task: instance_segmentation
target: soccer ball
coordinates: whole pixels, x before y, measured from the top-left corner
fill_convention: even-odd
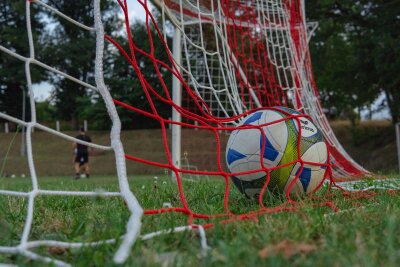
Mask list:
[[[290,196],[297,196],[314,191],[324,178],[326,167],[317,164],[326,164],[328,155],[326,144],[321,133],[313,122],[297,111],[284,107],[275,107],[256,111],[243,118],[238,129],[232,132],[228,140],[226,151],[226,161],[229,171],[234,174],[231,178],[236,187],[249,198],[257,198],[266,181],[266,175],[270,171],[270,180],[267,187],[271,192],[285,193],[292,181],[296,179],[290,191]],[[299,159],[312,164],[305,163],[302,168]],[[299,128],[301,128],[301,136],[299,139]],[[249,171],[253,173],[238,174]],[[268,125],[258,126],[269,123]]]

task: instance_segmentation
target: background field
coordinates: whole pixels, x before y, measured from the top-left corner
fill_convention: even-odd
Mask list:
[[[347,151],[356,161],[367,169],[377,173],[389,173],[398,171],[394,126],[387,121],[376,121],[362,122],[358,127],[352,127],[346,121],[333,121],[332,127],[339,140]],[[72,144],[60,138],[37,130],[33,135],[33,145],[34,157],[38,176],[58,176],[73,175],[72,158]],[[187,131],[183,130],[182,149],[183,164],[198,168],[200,170],[216,170],[216,142],[213,133],[209,131]],[[167,163],[167,158],[164,151],[161,130],[134,130],[122,132],[122,140],[127,154],[158,162]],[[5,158],[8,148],[14,135],[1,133],[0,138],[0,163],[4,165],[3,174],[9,176],[14,173],[17,177],[23,174],[28,175],[27,159],[20,157],[20,147],[21,137],[17,136],[6,159]],[[95,151],[95,156],[90,158],[93,175],[115,175],[115,163],[112,152]],[[128,161],[127,168],[129,174],[164,174],[165,170]],[[89,134],[97,144],[109,145],[109,132],[89,132]],[[227,133],[220,133],[222,155],[228,138]],[[74,137],[77,132],[65,132]],[[170,131],[168,131],[168,139],[170,140]],[[225,162],[223,157],[220,162]]]

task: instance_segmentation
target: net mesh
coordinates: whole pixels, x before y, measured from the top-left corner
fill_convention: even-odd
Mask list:
[[[306,163],[326,168],[323,178],[333,184],[333,177],[353,177],[369,173],[348,156],[335,137],[322,111],[312,74],[307,42],[308,36],[301,1],[269,0],[257,0],[219,1],[209,0],[153,1],[161,10],[163,21],[161,26],[152,15],[148,1],[138,1],[146,15],[147,36],[151,44],[148,52],[138,47],[139,41],[131,33],[127,1],[117,0],[124,15],[126,43],[120,43],[104,32],[101,19],[100,0],[94,1],[94,27],[83,25],[38,0],[25,2],[30,52],[29,56],[24,57],[1,45],[0,51],[24,62],[30,98],[31,120],[26,122],[0,112],[0,117],[25,127],[32,188],[29,192],[0,190],[0,194],[28,198],[27,215],[20,241],[16,246],[0,246],[0,253],[20,254],[32,259],[64,266],[69,264],[34,252],[35,248],[43,246],[75,247],[92,246],[107,243],[120,243],[113,261],[120,263],[125,261],[135,240],[139,237],[142,215],[156,215],[168,213],[185,215],[185,225],[141,235],[144,240],[165,233],[197,229],[200,235],[202,248],[207,249],[204,229],[214,226],[216,220],[222,224],[240,220],[254,219],[263,214],[284,211],[294,211],[299,204],[291,199],[289,191],[299,177]],[[239,173],[264,172],[265,176],[258,199],[259,207],[255,210],[240,212],[230,202],[231,173],[225,167],[226,134],[237,130],[241,119],[255,110],[275,106],[291,107],[306,115],[285,113],[284,120],[249,127],[261,132],[265,126],[291,121],[300,125],[300,118],[312,119],[322,131],[328,146],[328,159],[326,163],[305,162],[296,152],[294,160],[285,165],[267,169],[263,164],[261,169]],[[111,144],[107,146],[83,142],[47,127],[37,122],[30,70],[31,65],[38,66],[100,93],[104,101],[113,124],[110,134]],[[30,240],[35,199],[40,195],[122,197],[130,213],[125,234],[120,238],[84,243],[62,242],[54,240]],[[44,190],[40,189],[33,158],[31,134],[34,127],[65,139],[93,147],[97,149],[114,151],[119,185],[119,192],[84,192]],[[33,44],[30,17],[31,5],[40,5],[85,30],[93,32],[96,40],[95,85],[89,84],[38,61],[35,57],[35,48]],[[178,196],[177,205],[166,204],[162,207],[143,209],[129,187],[126,170],[126,160],[168,170],[174,174]],[[158,122],[161,129],[162,141],[161,147],[166,161],[160,162],[125,153],[120,137],[121,126],[116,106]],[[140,82],[147,104],[143,109],[113,98],[103,79],[103,57],[105,40],[119,51],[134,70]],[[209,138],[214,154],[205,159],[206,163],[200,167],[193,168],[185,164],[177,165],[172,158],[168,130],[170,126],[179,126],[189,131],[199,131]],[[224,182],[223,208],[211,214],[191,209],[189,199],[194,196],[183,186],[182,178],[185,174],[198,177],[214,177]],[[295,164],[301,164],[300,170],[286,190],[286,201],[276,206],[266,206],[264,199],[273,171]],[[165,36],[171,33],[171,25],[181,34],[182,60],[176,59],[167,44]],[[182,89],[183,104],[179,105],[175,103],[165,80],[165,70],[171,74]],[[144,56],[153,64],[153,75],[149,77],[142,73],[137,58],[138,53]],[[176,120],[163,116],[156,107],[157,102],[168,104],[182,119]],[[168,61],[161,61],[153,49],[154,42],[161,42],[168,56]],[[155,79],[161,84],[162,93],[151,87],[148,79]],[[316,198],[316,205],[324,205],[337,210],[332,201],[319,202]],[[157,32],[156,37],[151,34],[151,28]],[[185,156],[185,161],[192,163],[187,157],[191,150]],[[262,152],[267,148],[263,140]],[[300,150],[299,140],[296,145]]]
[[[312,72],[307,40],[308,35],[301,1],[156,1],[166,15],[182,33],[183,61],[182,67],[183,75],[190,73],[189,84],[191,89],[204,99],[215,116],[232,116],[260,106],[267,107],[279,105],[287,106],[309,115],[323,132],[331,151],[331,160],[335,177],[359,176],[369,172],[353,161],[337,140],[322,110]],[[186,105],[193,109],[193,101],[186,97]]]

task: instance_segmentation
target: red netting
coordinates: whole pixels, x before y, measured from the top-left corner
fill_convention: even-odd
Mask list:
[[[234,66],[234,75],[237,81],[242,103],[249,110],[239,115],[226,117],[213,115],[209,104],[195,92],[177,66],[155,19],[150,12],[146,1],[140,2],[146,12],[146,24],[150,46],[149,52],[139,48],[138,44],[142,40],[137,40],[131,33],[126,1],[117,0],[124,12],[128,49],[123,49],[127,44],[120,44],[109,36],[105,36],[124,56],[136,73],[142,87],[133,90],[144,90],[148,109],[142,109],[114,99],[116,105],[147,117],[148,119],[157,121],[160,125],[166,162],[159,162],[126,154],[126,159],[140,163],[170,170],[176,178],[181,206],[177,207],[149,209],[145,210],[145,214],[155,214],[176,212],[186,214],[190,225],[195,225],[195,219],[206,219],[201,223],[206,229],[214,224],[208,219],[219,218],[221,223],[227,223],[234,220],[255,219],[261,214],[284,211],[294,211],[302,204],[291,200],[290,190],[302,172],[305,164],[326,168],[323,179],[314,190],[318,190],[326,179],[330,180],[330,186],[334,184],[330,154],[335,160],[335,164],[340,165],[351,174],[359,176],[363,173],[335,147],[329,144],[327,148],[328,158],[326,163],[306,162],[300,156],[301,134],[302,130],[299,126],[299,137],[297,141],[297,159],[268,169],[260,159],[262,168],[232,174],[226,168],[224,160],[224,132],[231,133],[236,130],[256,129],[262,133],[263,127],[292,120],[299,125],[302,118],[312,119],[310,116],[279,111],[286,115],[283,119],[264,124],[233,127],[229,123],[233,124],[253,112],[266,109],[278,110],[272,106],[284,106],[289,107],[291,103],[295,103],[294,108],[302,111],[302,82],[298,64],[293,64],[292,68],[277,67],[277,60],[272,53],[272,49],[285,49],[291,51],[291,57],[285,60],[296,62],[295,58],[304,57],[307,66],[305,72],[312,77],[311,64],[305,42],[307,36],[299,1],[284,1],[281,7],[288,11],[289,25],[281,22],[284,18],[275,18],[274,23],[270,25],[260,25],[260,13],[256,12],[253,1],[220,1],[220,6],[226,20],[226,46],[230,49],[228,54],[233,61],[238,62]],[[206,131],[209,136],[213,136],[215,151],[214,157],[208,159],[214,167],[206,170],[195,170],[176,167],[172,159],[167,130],[171,124],[180,125],[185,129]],[[204,214],[193,211],[188,203],[182,180],[183,174],[192,174],[222,179],[225,183],[223,202],[224,213]],[[239,214],[232,213],[232,207],[229,203],[231,176],[250,174],[257,172],[265,172],[264,184],[258,197],[259,209]],[[287,201],[274,207],[266,207],[264,199],[273,170],[295,165],[300,164],[301,166],[295,177],[290,183],[285,193]],[[181,82],[185,102],[182,107],[174,104],[162,69],[166,69]],[[275,35],[270,38],[283,38],[283,28],[289,27],[289,31],[293,42],[276,48],[268,47],[264,31],[266,26],[271,28]],[[174,121],[169,118],[162,117],[156,107],[158,101],[168,104],[182,115],[182,122]],[[153,63],[154,74],[151,78],[142,73],[136,58],[139,53]],[[210,21],[210,16],[201,17],[197,12],[183,8],[173,1],[166,1],[165,4],[170,8],[185,15]],[[154,49],[154,42],[162,42],[168,57],[168,61],[159,60]],[[325,206],[337,211],[336,207],[331,200],[314,198],[315,206]],[[163,88],[162,94],[154,89],[147,80],[156,78]],[[258,108],[251,95],[253,91],[262,107]],[[260,156],[266,150],[266,140],[263,140]],[[319,98],[313,79],[311,79],[315,97]],[[217,1],[203,1],[206,8]],[[291,75],[292,80],[282,80],[278,78]],[[155,39],[151,32],[153,26],[158,35]],[[367,197],[366,195],[351,195],[352,198]],[[289,88],[294,88],[291,92],[295,95],[288,96]]]
[[[227,26],[227,31],[228,43],[232,53],[238,61],[244,73],[247,80],[243,80],[239,72],[240,70],[236,67],[236,76],[239,77],[242,100],[245,105],[253,108],[257,107],[252,102],[252,98],[246,98],[243,96],[250,96],[249,89],[254,90],[262,106],[268,107],[281,105],[288,106],[289,102],[287,98],[287,94],[283,91],[282,85],[277,80],[275,73],[276,69],[271,62],[271,56],[267,47],[267,43],[263,40],[261,26],[258,22],[259,15],[254,7],[247,2],[233,1],[222,1],[222,9],[226,17],[230,20],[236,22]],[[280,27],[278,20],[276,24],[270,27]],[[248,24],[254,25],[254,27],[249,27]],[[250,105],[246,104],[250,101]]]

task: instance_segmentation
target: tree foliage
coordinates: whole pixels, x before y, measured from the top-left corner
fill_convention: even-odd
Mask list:
[[[399,31],[400,21],[400,2],[396,1],[374,0],[362,0],[358,1],[344,0],[340,1],[330,0],[322,1],[306,1],[306,6],[308,20],[318,21],[320,25],[315,35],[311,40],[310,48],[317,85],[321,93],[324,104],[327,108],[334,107],[343,113],[351,111],[355,108],[371,105],[378,95],[385,93],[387,97],[387,105],[391,111],[393,122],[399,121],[400,112],[399,108],[400,98],[399,88],[400,84],[400,77],[396,72],[400,66],[400,59],[399,55],[400,49]]]
[[[50,11],[37,5],[32,5],[32,28],[34,36],[36,52],[35,58],[56,69],[86,83],[94,85],[95,32],[84,29]],[[60,120],[71,122],[72,128],[76,129],[83,120],[87,119],[91,122],[96,122],[93,126],[99,129],[108,129],[111,124],[103,101],[98,93],[63,76],[50,71],[44,71],[40,68],[32,67],[32,73],[33,83],[46,80],[53,86],[51,98],[47,102],[37,103],[37,116],[39,121]],[[139,78],[135,70],[115,47],[106,41],[106,50],[104,56],[105,79],[113,97],[117,99],[142,110],[151,111]],[[25,70],[23,62],[2,53],[0,59],[0,111],[21,118],[22,106],[22,93],[26,88]],[[0,2],[0,28],[1,44],[24,56],[29,56],[29,49],[27,37],[25,4],[24,0]],[[87,26],[93,26],[93,1],[46,0],[45,3],[76,21]],[[118,16],[119,5],[115,0],[102,1],[102,18],[106,33],[122,45],[125,50],[129,52],[129,46],[123,30],[123,22]],[[154,63],[148,57],[136,51],[135,55],[140,71],[148,82],[150,87],[164,97],[171,88],[171,75],[164,66],[157,65],[165,82],[164,87],[157,76]],[[131,32],[138,48],[150,54],[151,50],[149,39],[149,33],[154,41],[154,56],[161,61],[169,62],[165,47],[154,27],[150,27],[150,33],[142,22],[134,22],[131,26]],[[159,123],[122,108],[118,108],[124,128],[128,129],[137,128],[160,127]],[[158,100],[152,95],[157,110],[160,116],[168,118],[171,114],[171,106]]]
[[[28,91],[24,63],[2,52],[1,51],[0,62],[0,111],[18,118],[22,118],[23,102],[23,97],[25,94],[25,100],[26,120],[30,119]],[[26,22],[25,1],[0,1],[0,44],[5,47],[26,57],[29,57],[29,48],[27,31],[22,29],[26,29]],[[43,26],[41,22],[41,14],[37,11],[35,7],[32,7],[31,21],[33,30],[33,39],[36,40],[40,37]],[[36,69],[32,69],[31,75],[34,82],[40,75]]]
[[[51,22],[47,30],[47,35],[44,41],[45,51],[44,57],[46,63],[65,73],[86,83],[90,84],[94,84],[95,35],[94,31],[89,31],[81,28],[67,20],[61,18],[49,11],[47,15]],[[59,119],[72,121],[72,125],[75,129],[79,127],[79,121],[85,119],[83,111],[90,105],[92,96],[96,93],[82,85],[76,83],[66,78],[49,72],[49,78],[54,86],[52,97],[52,101],[55,105],[58,118]],[[48,4],[56,9],[61,11],[74,20],[88,26],[94,25],[93,6],[93,1],[88,1],[48,0]],[[117,3],[114,1],[103,1],[102,7],[103,13],[103,19],[106,25],[116,24],[116,13]]]
[[[308,20],[319,22],[319,28],[311,40],[310,49],[317,84],[324,106],[328,108],[336,108],[340,114],[352,114],[354,109],[370,106],[381,93],[386,95],[386,104],[390,109],[394,123],[400,120],[400,76],[397,72],[400,68],[400,42],[399,38],[400,10],[400,1],[370,0],[340,0],[323,0],[319,1],[305,1]],[[94,83],[95,33],[81,28],[45,9],[38,10],[36,5],[32,5],[32,26],[36,51],[36,58],[78,79],[90,84]],[[32,68],[33,82],[48,79],[54,86],[51,100],[38,106],[38,116],[46,120],[54,119],[71,121],[76,129],[84,118],[96,122],[97,129],[108,129],[111,125],[102,99],[98,93],[54,73],[39,72],[36,68]],[[107,41],[104,66],[106,83],[112,95],[116,99],[140,109],[152,112],[147,98],[154,100],[155,107],[160,116],[167,118],[171,115],[171,107],[151,94],[147,96],[137,73],[122,54]],[[0,63],[0,111],[16,117],[22,117],[22,93],[26,88],[26,81],[23,63],[1,52]],[[25,10],[25,1],[0,1],[0,44],[28,57],[29,51],[26,29]],[[155,64],[149,57],[136,51],[135,56],[139,69],[152,89],[164,97],[171,88],[171,73],[159,63]],[[154,56],[159,60],[169,65],[169,61],[166,50],[154,27],[147,28],[144,23],[136,21],[131,26],[131,32],[136,46],[147,53],[151,53],[150,36],[153,40]],[[93,1],[46,0],[46,3],[77,21],[88,26],[93,26]],[[117,16],[117,1],[102,1],[103,18],[107,33],[129,51],[126,35],[122,34],[122,22]],[[124,129],[159,127],[159,122],[126,109],[118,108]],[[160,69],[165,85],[161,83],[156,71],[156,66]]]

